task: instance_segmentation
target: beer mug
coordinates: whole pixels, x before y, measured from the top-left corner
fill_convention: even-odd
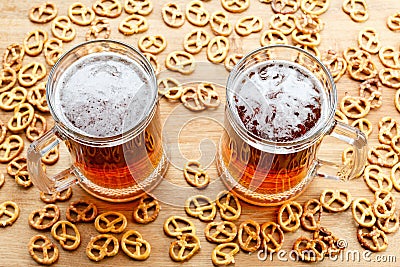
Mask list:
[[[162,143],[160,116],[157,98],[157,84],[154,71],[149,62],[138,50],[121,42],[109,40],[94,40],[76,46],[62,55],[49,74],[46,90],[46,95],[50,112],[55,122],[54,128],[32,143],[27,153],[28,170],[34,185],[46,194],[61,191],[76,183],[89,193],[101,199],[116,202],[130,201],[153,189],[161,180],[167,166],[167,162]],[[53,176],[48,176],[42,167],[40,158],[63,141],[70,152],[72,162],[71,166]]]
[[[366,161],[367,151],[366,136],[358,129],[334,120],[337,103],[336,87],[329,71],[319,59],[300,48],[284,45],[273,45],[258,49],[248,54],[234,67],[229,76],[226,89],[227,99],[224,124],[225,128],[220,141],[217,159],[218,170],[225,185],[243,200],[256,205],[277,205],[300,194],[312,180],[316,176],[345,180],[353,179],[362,172]],[[323,138],[328,135],[352,145],[352,158],[340,164],[318,159],[317,152]],[[320,173],[327,166],[334,169],[335,173]]]

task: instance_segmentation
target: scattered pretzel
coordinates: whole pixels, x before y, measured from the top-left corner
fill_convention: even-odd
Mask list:
[[[110,257],[114,256],[118,253],[119,249],[119,245],[118,240],[117,238],[109,234],[100,234],[90,239],[90,240],[86,248],[86,254],[88,258],[96,262],[101,260],[105,258],[106,257]]]
[[[63,41],[68,42],[72,41],[75,37],[76,35],[76,31],[72,24],[72,23],[69,17],[65,16],[58,16],[52,23],[51,31],[52,31],[53,36]]]
[[[3,65],[4,69],[12,69],[16,72],[19,71],[22,66],[22,62],[25,54],[25,50],[22,44],[14,43],[7,47],[3,55]],[[3,83],[1,81],[0,83],[0,89],[2,88],[1,84]],[[0,73],[2,73],[5,71],[1,71]],[[1,76],[0,77],[3,77],[3,73]]]
[[[362,247],[371,251],[377,252],[386,250],[389,241],[385,233],[377,228],[376,226],[372,226],[372,228],[360,227],[358,228],[357,233],[357,237],[359,242]]]
[[[94,223],[96,230],[101,233],[122,233],[125,229],[127,225],[127,220],[125,216],[121,213],[112,211],[108,211],[97,216]]]
[[[210,16],[209,12],[205,9],[203,2],[195,0],[190,2],[189,2],[188,6],[187,4],[185,15],[186,13],[186,19],[192,24],[196,26],[205,26],[209,21]]]
[[[397,12],[392,15],[388,17],[386,23],[389,29],[393,31],[397,31],[400,30],[400,12]]]
[[[324,257],[327,250],[327,246],[326,245],[322,240],[316,239],[310,239],[306,237],[302,236],[295,241],[293,248],[297,253],[298,256],[299,254],[300,259],[307,262],[314,262],[321,261]]]
[[[203,47],[207,46],[210,41],[210,37],[208,33],[204,30],[200,29],[195,29],[185,35],[184,40],[184,49],[188,52],[192,54],[196,54],[200,52]]]
[[[130,35],[140,33],[147,31],[148,27],[148,24],[147,19],[140,15],[139,15],[134,14],[127,17],[123,20],[121,22],[118,27],[119,31],[125,35]]]
[[[226,37],[222,36],[218,36],[211,39],[212,40],[208,43],[207,50],[207,57],[211,62],[216,63],[220,63],[226,59],[229,49],[229,41]]]
[[[152,66],[156,74],[160,72],[161,71],[161,67],[156,56],[150,53],[143,53],[143,54],[150,63]]]
[[[288,44],[288,42],[287,38],[283,33],[278,30],[267,30],[263,32],[260,38],[260,42],[262,46],[266,46],[272,44]]]
[[[397,154],[390,145],[381,144],[372,147],[368,150],[368,154],[367,158],[370,163],[384,167],[388,167],[390,168],[394,166],[399,160],[399,159]]]
[[[299,8],[300,4],[300,0],[272,0],[272,4],[271,5],[272,9],[275,13],[288,14],[292,14],[296,12]]]
[[[353,217],[357,223],[361,226],[366,227],[371,227],[375,224],[376,220],[375,214],[374,214],[373,210],[372,205],[368,199],[364,198],[358,198],[353,201],[352,206],[352,211]]]
[[[203,221],[211,221],[215,218],[216,212],[216,208],[215,204],[212,200],[205,196],[200,195],[196,195],[188,198],[185,203],[185,210],[188,215],[198,218]]]
[[[146,35],[148,36],[143,36],[139,39],[138,44],[139,49],[143,52],[154,54],[158,54],[162,52],[166,47],[167,43],[165,37],[162,35]]]
[[[392,181],[394,188],[398,191],[400,191],[400,163],[397,163],[396,165],[392,167],[390,174],[390,177]]]
[[[243,54],[239,54],[235,53],[235,54],[228,55],[224,61],[224,65],[227,70],[230,71],[234,68],[234,67],[244,56]]]
[[[57,61],[63,52],[63,44],[61,40],[54,38],[50,38],[52,39],[47,40],[44,45],[44,53],[47,65],[53,66]]]
[[[44,2],[46,3],[39,4],[32,7],[29,11],[29,18],[32,22],[39,23],[46,23],[54,19],[57,15],[57,10],[56,5],[50,2]]]
[[[46,153],[42,156],[41,160],[44,164],[49,165],[53,165],[58,161],[59,157],[59,144],[51,149]]]
[[[91,23],[95,18],[95,13],[92,9],[88,8],[83,4],[78,2],[76,2],[69,6],[68,11],[68,15],[72,22],[78,25],[84,26],[87,25],[91,24]]]
[[[365,99],[366,98],[359,97],[355,97],[348,95],[343,97],[340,103],[340,110],[349,118],[357,119],[361,118],[365,116],[369,113],[371,106],[370,102]]]
[[[389,68],[398,69],[400,68],[400,51],[396,51],[395,48],[389,46],[387,47],[382,47],[379,51],[379,58],[383,65]]]
[[[51,265],[57,261],[59,257],[59,251],[57,247],[54,243],[52,243],[50,239],[44,235],[39,234],[34,236],[30,239],[28,246],[29,252],[31,256],[37,263],[47,265]],[[41,256],[40,256],[35,252],[40,252]]]
[[[339,255],[343,249],[344,250],[346,247],[347,243],[343,244],[340,241],[344,239],[340,239],[333,235],[327,228],[323,227],[319,227],[313,234],[313,239],[322,241],[326,246],[327,248],[326,253],[328,253],[328,255]]]
[[[130,257],[135,260],[145,260],[150,256],[151,248],[150,243],[143,239],[142,235],[137,231],[133,230],[127,230],[129,231],[125,232],[121,239],[121,247],[124,252]]]
[[[287,232],[293,232],[297,230],[300,226],[300,219],[302,215],[303,211],[303,210],[300,204],[294,201],[289,201],[281,206],[278,212],[278,222],[282,229]]]
[[[347,210],[350,206],[352,201],[350,192],[347,190],[341,189],[337,190],[327,189],[322,192],[322,193],[320,197],[320,201],[323,207],[327,210],[331,212],[339,212]]]
[[[216,201],[216,205],[218,206],[220,213],[221,218],[228,221],[233,221],[238,219],[241,214],[241,205],[237,197],[230,192],[225,190],[220,192],[217,196]]]
[[[367,138],[372,132],[373,128],[372,129],[372,124],[368,119],[364,118],[361,118],[356,120],[350,125],[357,128],[362,132],[364,133]]]
[[[357,22],[362,22],[366,21],[369,17],[368,9],[367,4],[365,0],[344,0],[343,3],[342,8],[345,13],[349,14],[349,15],[353,21]]]
[[[320,34],[318,33],[304,33],[296,29],[294,29],[291,35],[294,42],[300,44],[308,46],[317,46],[320,44],[321,40]]]
[[[15,70],[11,68],[7,67],[6,67],[0,70],[0,92],[4,92],[7,91],[14,86],[17,80],[17,74]]]
[[[133,217],[136,222],[139,223],[146,224],[152,222],[157,218],[160,211],[160,206],[157,200],[150,196],[146,195],[140,198],[138,206],[134,209],[133,213]]]
[[[46,118],[38,114],[34,114],[34,116],[30,124],[27,126],[26,131],[26,136],[28,140],[32,142],[34,141],[43,135],[47,130],[47,123]]]
[[[294,29],[296,28],[296,24],[295,20],[296,20],[295,16],[291,14],[284,14],[276,13],[278,14],[273,14],[270,18],[270,28],[277,30],[281,32],[285,35],[291,34]]]
[[[318,229],[320,227],[321,215],[323,211],[322,205],[319,200],[315,199],[309,199],[304,205],[303,212],[300,219],[301,226],[305,229],[310,231],[314,231]]]
[[[359,32],[358,39],[358,43],[360,47],[361,48],[366,51],[372,54],[375,54],[379,52],[381,47],[381,43],[379,39],[379,36],[377,32],[374,28],[365,28],[365,29]]]
[[[30,213],[29,218],[29,222],[30,226],[34,228],[34,229],[41,230],[49,229],[57,222],[60,217],[60,212],[59,207],[53,204],[49,204],[47,205],[46,205],[42,208],[34,211]]]
[[[377,77],[372,79],[369,79],[365,81],[360,84],[360,96],[367,99],[371,104],[372,109],[381,107],[382,106],[382,102],[381,97],[382,99],[382,93],[383,89],[382,88],[382,84]]]
[[[110,36],[111,32],[111,28],[109,20],[104,18],[96,18],[91,22],[91,26],[90,27],[86,33],[86,41],[92,40],[100,38],[104,39],[108,39]]]
[[[44,112],[49,112],[49,109],[46,97],[46,82],[41,82],[36,86],[32,88],[28,91],[27,99],[30,104],[38,109],[39,111]]]
[[[23,167],[17,171],[14,177],[16,183],[20,186],[27,188],[31,186],[32,186],[32,181],[28,172],[27,167],[28,166],[25,166]]]
[[[330,49],[322,60],[323,62],[328,68],[331,73],[332,77],[333,77],[335,82],[337,82],[343,75],[346,71],[347,69],[347,61],[342,57],[338,55],[336,51]]]
[[[395,213],[396,205],[395,198],[393,194],[389,191],[385,190],[380,190],[375,192],[374,201],[372,204],[374,213],[376,217],[381,218],[387,218],[391,216]]]
[[[211,30],[212,30],[214,34],[222,36],[229,36],[232,32],[233,28],[231,23],[228,18],[228,15],[223,11],[217,11],[213,13],[212,12],[210,19]]]
[[[172,260],[179,262],[185,261],[188,260],[194,256],[200,249],[200,241],[196,235],[192,234],[182,234],[184,235],[180,236],[178,240],[172,242],[169,249],[169,254]]]
[[[211,257],[213,264],[217,266],[225,266],[236,263],[235,262],[234,255],[235,255],[240,251],[239,246],[235,243],[222,243],[224,244],[220,244],[213,249]],[[230,248],[228,252],[226,252],[226,248]]]
[[[70,186],[69,188],[60,192],[57,191],[52,194],[47,194],[43,192],[40,192],[40,199],[45,203],[49,204],[53,204],[57,202],[57,201],[61,201],[62,202],[67,200],[71,198],[72,196],[72,189]],[[73,220],[72,222],[74,222]]]
[[[181,101],[186,108],[192,111],[200,111],[206,109],[206,107],[200,102],[198,93],[196,88],[192,86],[186,86],[182,91],[181,97]],[[185,174],[185,177],[189,184],[190,184],[196,187],[202,188],[206,187],[209,183],[210,179],[206,172],[203,171],[203,173],[199,173],[195,174],[194,178],[188,177]],[[190,183],[189,180],[193,180]],[[201,179],[198,178],[203,178]]]
[[[375,165],[370,165],[365,168],[364,173],[364,179],[368,187],[374,192],[381,190],[385,190],[389,191],[393,188],[393,184],[389,176],[385,175],[380,167]]]
[[[177,88],[177,89],[180,93],[182,92],[182,88],[181,83],[177,80],[173,78],[169,77],[165,77],[167,78],[159,79],[158,82],[158,94],[161,95],[165,96],[165,95],[170,89],[174,89]],[[179,96],[173,95],[175,99],[170,99],[172,100],[176,100],[180,98],[180,94]]]
[[[8,137],[0,144],[0,163],[5,163],[9,162],[19,155],[23,150],[24,146],[24,142],[22,138],[18,135],[12,135]]]
[[[250,0],[221,0],[221,5],[222,3],[223,8],[230,12],[235,13],[240,13],[248,9],[250,5]]]
[[[279,251],[282,247],[284,240],[284,234],[281,228],[280,229],[280,225],[274,222],[266,222],[262,224],[261,229],[261,238],[262,236],[264,250],[266,250],[270,253],[275,253]]]
[[[307,14],[316,15],[320,15],[326,12],[329,7],[330,3],[330,0],[301,0],[300,7],[303,12]]]
[[[387,234],[396,233],[399,228],[399,217],[397,213],[392,213],[394,214],[389,217],[385,218],[379,218],[377,221],[377,225],[379,228],[381,230]]]
[[[26,89],[22,87],[17,86],[8,91],[4,92],[0,94],[0,108],[7,111],[12,110],[22,103],[26,100],[28,94]]]
[[[63,248],[63,249],[71,251],[77,249],[80,244],[81,240],[79,231],[77,227],[75,225],[68,221],[59,221],[53,225],[51,230],[51,234],[54,238],[60,242],[60,244]],[[72,231],[71,231],[67,229],[72,229]]]
[[[163,228],[166,235],[173,237],[178,237],[183,235],[184,234],[190,234],[195,235],[196,231],[195,225],[188,219],[185,218],[180,216],[170,216],[164,223]]]
[[[153,8],[153,6],[152,1],[148,0],[126,0],[124,5],[124,9],[126,13],[131,14],[138,14],[144,16],[148,15],[152,12]]]
[[[122,12],[122,6],[119,0],[98,0],[93,4],[92,8],[97,15],[100,16],[112,18],[118,17]]]
[[[36,56],[40,54],[42,52],[44,45],[48,38],[47,32],[43,30],[39,29],[34,31],[29,32],[25,38],[23,43],[24,45],[25,53],[29,55],[30,56]]]
[[[8,122],[7,126],[10,131],[15,132],[13,133],[19,132],[25,129],[30,125],[33,120],[34,116],[34,108],[28,103],[22,103],[15,107],[13,116],[12,116]]]
[[[244,36],[250,35],[251,33],[255,33],[261,31],[263,26],[262,18],[255,16],[250,15],[252,16],[247,16],[240,18],[237,22],[235,26],[235,30],[239,35]]]
[[[297,29],[301,32],[305,34],[315,34],[320,32],[323,28],[323,24],[321,20],[318,16],[308,14],[304,14],[295,19],[295,24]]]
[[[199,84],[197,88],[197,92],[198,98],[201,104],[205,106],[207,108],[217,108],[220,104],[221,101],[217,92],[212,84],[206,83],[205,84],[204,82]]]
[[[36,82],[42,79],[46,76],[46,68],[42,63],[32,62],[31,62],[21,68],[18,74],[18,81],[21,85],[25,87],[29,87],[33,86]]]
[[[71,202],[69,205],[66,212],[66,218],[70,221],[75,223],[80,222],[90,222],[94,221],[97,215],[97,208],[95,204],[91,202],[89,202],[82,200],[77,200],[79,201]]]
[[[380,70],[378,75],[380,80],[382,83],[383,84],[389,87],[397,89],[400,88],[400,70],[388,68],[384,68]]]
[[[379,131],[378,138],[380,142],[387,145],[391,144],[391,141],[395,136],[400,134],[400,126],[396,120],[389,116],[388,116],[380,118],[378,126],[379,126]]]
[[[227,243],[232,241],[236,238],[237,234],[237,228],[235,224],[231,222],[227,221],[221,221],[219,222],[212,222],[208,223],[204,231],[206,239],[210,242],[217,243]]]
[[[2,227],[11,226],[18,218],[20,213],[20,209],[18,205],[15,202],[11,201],[6,201],[0,204],[0,226]]]
[[[173,51],[167,55],[165,62],[166,67],[170,70],[179,72],[183,74],[191,74],[195,69],[195,58],[190,54],[184,51]]]
[[[184,23],[185,22],[185,18],[184,14],[176,3],[166,3],[162,8],[162,17],[164,21],[168,26],[177,28],[181,27]]]

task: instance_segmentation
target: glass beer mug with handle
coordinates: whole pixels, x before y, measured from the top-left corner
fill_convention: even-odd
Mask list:
[[[337,96],[336,87],[328,69],[314,56],[299,48],[286,45],[272,45],[255,50],[244,57],[231,72],[227,84],[227,102],[225,110],[225,128],[220,141],[217,162],[218,170],[225,185],[243,200],[256,205],[277,205],[300,194],[316,175],[344,180],[355,178],[363,170],[367,154],[367,143],[364,134],[357,129],[336,121],[334,117],[337,104]],[[352,146],[353,158],[342,165],[318,159],[317,152],[323,138],[328,135]],[[337,172],[332,174],[321,172],[328,166]]]
[[[161,180],[168,164],[162,145],[161,127],[157,94],[157,85],[154,71],[150,64],[141,53],[129,45],[114,40],[95,40],[80,44],[65,53],[53,67],[48,78],[46,93],[49,108],[55,124],[51,130],[31,144],[27,156],[28,168],[33,184],[46,194],[64,190],[75,183],[79,183],[81,187],[91,194],[101,199],[116,202],[130,201],[153,189]],[[42,167],[41,158],[63,141],[71,154],[72,163],[70,167],[53,176],[48,176]]]

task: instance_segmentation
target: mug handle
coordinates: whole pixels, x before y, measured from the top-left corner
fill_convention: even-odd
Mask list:
[[[76,168],[72,165],[53,176],[48,176],[43,169],[41,162],[41,158],[49,151],[63,141],[59,136],[58,132],[56,127],[54,127],[32,143],[28,149],[27,154],[27,165],[29,174],[32,181],[35,186],[40,190],[45,193],[51,194],[55,192],[60,192],[79,182],[78,175],[76,175]]]
[[[367,148],[367,140],[363,132],[356,128],[335,120],[331,131],[328,135],[332,137],[347,143],[353,147],[353,159],[342,164],[334,163],[329,161],[318,159],[317,160],[318,163],[317,168],[318,169],[324,166],[334,167],[336,170],[339,168],[336,175],[333,175],[317,172],[317,175],[324,178],[347,181],[355,178],[359,177],[363,170],[367,159],[368,146]]]

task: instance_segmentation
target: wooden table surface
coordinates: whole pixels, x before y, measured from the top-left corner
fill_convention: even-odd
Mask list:
[[[121,251],[114,257],[105,259],[97,264],[87,258],[85,248],[88,242],[97,232],[92,224],[78,224],[82,239],[82,243],[76,251],[69,252],[60,248],[60,256],[56,266],[128,266],[176,266],[181,264],[172,261],[168,254],[168,248],[173,239],[164,235],[162,228],[163,222],[171,215],[187,216],[183,208],[183,203],[189,195],[202,194],[215,198],[216,194],[224,188],[218,177],[214,160],[217,143],[222,133],[223,114],[224,104],[215,110],[196,113],[190,112],[177,103],[170,103],[161,98],[161,109],[166,145],[170,152],[170,165],[164,180],[154,193],[161,202],[162,209],[156,221],[147,225],[139,225],[132,220],[132,210],[138,203],[113,204],[96,199],[88,195],[78,186],[74,186],[72,200],[84,199],[94,201],[98,206],[99,212],[112,211],[119,211],[125,214],[129,221],[128,228],[140,231],[145,239],[149,241],[152,247],[151,257],[143,262],[133,261]],[[328,11],[320,16],[324,23],[324,28],[321,33],[322,41],[319,48],[323,54],[330,48],[341,52],[349,46],[357,46],[358,32],[367,27],[373,27],[379,32],[382,43],[399,49],[400,32],[391,32],[386,25],[386,18],[400,9],[400,2],[396,0],[377,1],[367,0],[370,18],[364,23],[355,23],[341,10],[342,0],[332,0]],[[6,173],[6,164],[1,164],[0,171],[6,174],[6,182],[0,190],[0,203],[10,199],[20,206],[21,212],[19,218],[12,226],[0,228],[0,266],[38,266],[28,254],[27,243],[34,234],[43,233],[51,238],[49,231],[40,232],[31,228],[28,223],[29,213],[45,205],[39,198],[39,191],[34,187],[24,189],[17,185]],[[400,239],[400,232],[389,235],[389,246],[385,252],[368,254],[358,243],[356,235],[356,224],[349,209],[345,212],[333,214],[325,212],[322,217],[322,225],[328,228],[335,234],[349,243],[346,251],[359,251],[360,259],[346,259],[346,255],[336,260],[328,258],[318,264],[322,266],[338,266],[348,263],[355,266],[368,266],[387,259],[400,261],[399,243]],[[31,23],[28,18],[28,9],[43,0],[18,0],[12,1],[0,0],[0,55],[10,43],[22,43],[27,32],[39,28],[44,29],[50,34],[50,23],[42,25]],[[168,1],[154,1],[154,11],[148,16],[149,28],[147,32],[124,37],[118,30],[118,24],[127,14],[123,12],[121,16],[112,20],[111,38],[124,41],[135,46],[141,35],[148,34],[163,34],[168,42],[166,50],[157,56],[162,65],[166,54],[175,50],[183,50],[183,36],[194,27],[187,20],[181,28],[176,29],[167,27],[161,19],[161,6]],[[209,63],[204,49],[196,57],[198,64],[196,71],[190,76],[182,76],[166,71],[163,64],[161,76],[175,76],[183,82],[205,80],[221,84],[219,92],[223,99],[224,92],[223,87],[229,74],[223,66]],[[308,188],[297,200],[302,204],[308,199],[316,197],[326,188],[347,188],[354,197],[366,197],[372,201],[374,195],[367,187],[362,178],[348,182],[340,182],[316,178]],[[264,261],[259,260],[256,252],[251,255],[242,251],[236,257],[236,266],[305,265],[305,263],[293,262],[288,255],[295,239],[303,235],[311,237],[311,234],[300,229],[294,233],[286,233],[283,249],[288,253],[279,259],[276,255],[271,259]],[[189,187],[184,180],[181,169],[187,159],[199,159],[207,169],[212,181],[207,189],[200,191]],[[370,146],[378,144],[378,120],[388,114],[399,121],[400,117],[393,104],[395,90],[385,87],[383,93],[383,104],[381,108],[371,111],[367,117],[375,126],[368,141]],[[194,218],[190,218],[197,227],[197,232],[201,241],[201,251],[185,264],[191,266],[212,266],[210,255],[215,245],[207,242],[203,233],[206,224]],[[243,213],[236,224],[250,218],[260,223],[276,220],[277,207],[256,207],[242,202]],[[260,32],[246,37],[239,37],[235,32],[229,37],[231,44],[230,53],[246,53],[259,46]],[[263,31],[268,29],[269,19],[272,13],[270,5],[253,0],[248,10],[240,14],[229,14],[230,22],[235,22],[244,15],[258,15],[264,20]],[[347,74],[337,84],[340,100],[346,93],[358,95],[358,82],[352,81]],[[323,145],[320,156],[329,159],[338,158],[341,152],[337,141],[330,141]],[[85,40],[86,27],[73,25],[77,31],[77,36],[72,42],[64,44],[66,49]],[[63,149],[59,164],[48,168],[49,173],[56,172],[69,163],[69,154]],[[75,1],[63,0],[53,0],[57,7],[59,15],[66,15],[68,7]],[[203,3],[210,12],[223,9],[219,0],[210,0]],[[34,58],[25,55],[24,64],[33,61],[45,62],[42,54]],[[68,203],[57,202],[61,210],[61,218],[65,220],[65,213]],[[13,112],[0,111],[0,119],[7,122]],[[183,8],[188,1],[175,1]],[[84,4],[91,6],[92,0],[81,0]],[[381,68],[378,57],[374,55],[373,60]],[[400,194],[393,189],[393,194],[399,199]],[[25,141],[24,155],[29,143]],[[210,26],[203,27],[211,34]],[[51,117],[47,115],[50,126],[52,125]],[[386,267],[396,263],[384,263]],[[386,174],[391,170],[385,169]],[[216,220],[220,219],[218,214]]]

